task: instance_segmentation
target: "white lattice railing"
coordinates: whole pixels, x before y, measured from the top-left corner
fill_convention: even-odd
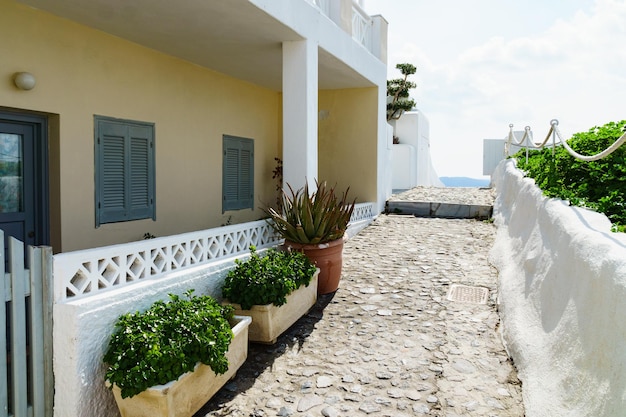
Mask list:
[[[364,45],[366,49],[371,51],[372,23],[372,18],[355,2],[353,2],[352,9],[352,38]]]
[[[279,240],[271,228],[264,220],[252,222],[124,244],[58,254],[54,256],[53,271],[55,282],[55,302],[93,295],[108,290],[158,277],[172,271],[247,253],[251,244],[259,248],[274,246]]]
[[[369,202],[367,203],[362,203],[356,204],[351,217],[350,224],[366,220],[372,219],[375,215],[374,210],[374,203]]]
[[[367,50],[372,51],[372,41],[373,21],[371,17],[364,11],[359,2],[352,0],[352,16],[351,20],[352,34],[351,32],[352,38],[364,46]],[[333,16],[331,12],[331,0],[306,0],[311,4],[318,8],[321,12],[332,20],[334,20],[337,25],[343,26],[338,16]],[[350,0],[341,0],[345,2]]]
[[[260,249],[277,245],[281,240],[264,220],[188,233],[98,248],[58,254],[53,257],[53,274],[55,282],[55,302],[62,302],[91,296],[126,285],[130,285],[164,276],[169,272],[241,255],[248,253],[250,244]],[[362,203],[356,205],[351,218],[351,223],[358,223],[374,217],[374,203]]]
[[[330,17],[330,0],[306,0],[321,10],[326,16]]]

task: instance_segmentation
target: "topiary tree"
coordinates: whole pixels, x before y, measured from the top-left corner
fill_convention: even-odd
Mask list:
[[[404,77],[402,78],[392,79],[387,81],[387,121],[400,118],[403,112],[411,110],[416,104],[414,100],[409,98],[409,90],[416,87],[416,83],[408,80],[408,76],[415,74],[417,68],[413,65],[408,63],[401,63],[396,65],[396,68],[400,70]]]

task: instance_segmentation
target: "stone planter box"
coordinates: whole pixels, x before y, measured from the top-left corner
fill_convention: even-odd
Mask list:
[[[249,310],[242,310],[240,304],[229,303],[228,300],[224,300],[224,304],[231,304],[234,306],[236,315],[252,317],[252,322],[249,328],[249,340],[254,342],[272,344],[276,342],[277,338],[307,312],[317,302],[317,294],[319,267],[314,274],[308,286],[302,286],[287,296],[287,302],[283,305],[278,307],[273,304],[261,305],[255,305]]]
[[[154,386],[135,396],[123,399],[119,388],[113,385],[113,393],[122,417],[190,417],[204,405],[219,389],[235,376],[236,372],[245,361],[248,353],[248,331],[251,321],[250,317],[240,316],[235,316],[233,331],[234,335],[226,355],[229,362],[229,370],[224,374],[217,376],[209,366],[202,364],[198,364],[193,372],[188,372],[175,381],[171,381],[167,384]]]

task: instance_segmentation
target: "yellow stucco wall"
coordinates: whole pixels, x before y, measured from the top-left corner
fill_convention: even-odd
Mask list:
[[[318,167],[319,179],[328,181],[330,185],[337,183],[338,190],[342,191],[350,187],[349,196],[357,198],[359,202],[376,201],[377,195],[377,88],[367,88],[332,90],[323,90],[319,92],[318,153]]]
[[[218,226],[230,220],[233,224],[262,218],[260,209],[221,212],[222,178],[222,134],[253,138],[255,142],[255,207],[274,200],[274,184],[271,172],[275,165],[274,157],[279,155],[280,94],[236,79],[8,0],[0,0],[0,107],[41,112],[51,116],[50,158],[51,168],[51,238],[55,253],[141,239],[146,232],[161,236]],[[94,197],[94,115],[99,115],[155,123],[156,163],[156,221],[146,220],[108,224],[95,228]],[[13,74],[19,71],[32,72],[38,81],[32,91],[20,91],[12,83]]]

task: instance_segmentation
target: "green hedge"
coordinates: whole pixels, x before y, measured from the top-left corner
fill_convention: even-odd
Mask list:
[[[538,187],[542,189],[545,195],[569,201],[571,205],[581,206],[605,213],[612,223],[614,231],[623,231],[626,224],[625,194],[626,190],[626,143],[608,156],[600,160],[589,162],[579,160],[570,155],[564,147],[557,145],[556,149],[548,148],[531,151],[527,163],[524,149],[513,156],[517,161],[518,168],[525,172],[527,176],[534,179]],[[619,122],[611,122],[599,127],[593,127],[588,131],[574,134],[567,144],[581,155],[593,155],[603,151],[616,141],[626,131],[626,119]]]

